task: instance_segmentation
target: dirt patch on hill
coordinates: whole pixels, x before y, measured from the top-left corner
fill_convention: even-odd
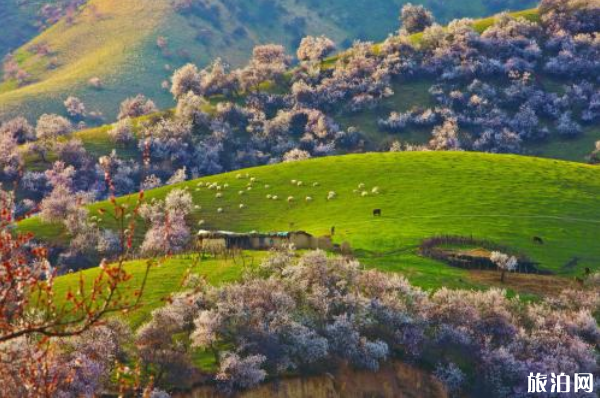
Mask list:
[[[569,288],[576,288],[579,286],[572,280],[567,278],[547,275],[542,275],[515,273],[507,274],[505,283],[500,283],[500,273],[493,271],[469,270],[469,279],[475,283],[479,284],[507,289],[512,289],[516,292],[522,294],[532,294],[544,297],[557,296],[562,291]]]
[[[395,362],[384,366],[377,372],[358,371],[347,368],[341,369],[333,374],[324,376],[288,378],[264,384],[255,389],[234,395],[239,398],[300,398],[304,397],[319,398],[362,398],[366,397],[389,398],[447,398],[448,395],[441,383],[427,372],[400,362]],[[202,387],[186,394],[177,394],[173,397],[182,398],[222,398],[223,396],[210,387]]]

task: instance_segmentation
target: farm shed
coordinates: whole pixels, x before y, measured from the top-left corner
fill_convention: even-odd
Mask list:
[[[329,237],[315,237],[303,231],[261,233],[257,232],[241,233],[226,231],[218,231],[200,230],[197,235],[198,245],[202,247],[218,245],[228,249],[261,250],[267,250],[285,245],[293,244],[296,249],[304,250],[309,249],[321,249],[328,250],[332,249],[333,245]]]

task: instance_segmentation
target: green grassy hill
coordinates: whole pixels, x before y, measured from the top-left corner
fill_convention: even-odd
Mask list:
[[[22,113],[33,120],[43,112],[63,113],[62,102],[69,95],[77,95],[87,103],[89,111],[100,111],[110,120],[114,120],[118,104],[124,98],[141,92],[155,99],[161,107],[171,106],[172,100],[169,94],[161,88],[162,81],[168,78],[174,68],[188,61],[204,64],[219,55],[236,66],[244,61],[256,43],[280,42],[292,47],[303,36],[309,34],[326,34],[341,43],[347,43],[356,38],[379,40],[398,27],[397,13],[404,0],[353,1],[350,7],[347,0],[337,0],[329,2],[280,0],[274,1],[237,1],[233,3],[223,0],[214,1],[211,8],[194,12],[177,13],[171,1],[142,0],[126,2],[114,0],[90,0],[75,17],[73,23],[60,22],[16,51],[16,58],[22,68],[29,73],[31,84],[19,88],[15,80],[0,84],[0,119]],[[436,7],[435,1],[425,1],[443,22],[458,16],[482,16],[492,12],[484,0],[472,0]],[[98,77],[104,82],[104,89],[96,90],[89,86],[88,82],[91,77]],[[32,51],[39,44],[49,45],[50,54],[41,56]],[[157,47],[158,37],[165,37],[167,44],[165,52]],[[510,7],[515,5],[507,0],[504,4]],[[523,8],[532,2],[516,5]]]
[[[459,285],[456,272],[418,255],[417,248],[422,239],[439,234],[471,236],[488,239],[523,253],[539,263],[541,268],[567,275],[578,273],[586,266],[597,270],[600,263],[600,246],[597,241],[600,231],[600,169],[587,165],[536,158],[469,153],[425,153],[419,152],[354,155],[316,159],[303,162],[268,166],[191,181],[179,186],[189,188],[195,203],[203,207],[193,215],[193,225],[204,219],[202,228],[231,230],[241,232],[254,230],[265,231],[304,230],[316,235],[327,235],[335,225],[335,242],[350,242],[357,256],[369,264],[375,264],[386,269],[405,272],[416,282],[424,286]],[[69,239],[58,226],[43,224],[36,217],[20,223],[21,230],[32,231],[38,238],[57,243]],[[214,190],[197,186],[199,182],[213,182],[230,185],[224,191],[224,198],[216,199]],[[149,199],[163,197],[174,187],[165,187],[146,193]],[[370,192],[376,185],[382,193],[365,195],[353,192],[362,182],[366,185],[364,190]],[[237,179],[236,174],[246,174],[257,179],[249,191],[249,178]],[[92,210],[111,208],[106,202],[92,205]],[[383,217],[373,218],[372,209],[382,209]],[[533,236],[543,237],[545,245],[535,245]],[[337,194],[336,198],[328,201],[327,196],[331,190]],[[291,180],[303,181],[303,186],[292,185]],[[278,200],[266,199],[268,194],[278,196]],[[294,199],[290,204],[287,200],[291,195]],[[565,267],[570,262],[576,266]]]

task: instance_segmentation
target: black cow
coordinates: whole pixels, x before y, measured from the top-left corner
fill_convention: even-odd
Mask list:
[[[542,245],[544,244],[544,240],[540,237],[538,236],[537,236],[533,237],[533,239],[534,243]]]
[[[373,216],[376,217],[381,217],[382,213],[381,209],[376,209],[374,210],[373,211]]]

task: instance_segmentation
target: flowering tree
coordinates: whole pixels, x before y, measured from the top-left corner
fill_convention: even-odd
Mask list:
[[[408,2],[401,10],[401,14],[400,18],[402,25],[402,29],[408,34],[418,33],[423,31],[434,23],[434,19],[432,13],[426,9],[421,5],[414,5]]]
[[[497,266],[501,273],[501,282],[504,283],[505,281],[505,276],[506,272],[510,272],[516,270],[518,265],[518,261],[516,257],[507,255],[507,254],[495,251],[490,254],[490,260]]]
[[[172,79],[171,92],[177,100],[190,92],[200,96],[202,92],[200,78],[200,73],[195,65],[191,64],[188,64],[174,72]]]
[[[335,43],[330,39],[324,36],[318,37],[308,36],[303,38],[297,50],[297,56],[300,61],[314,63],[320,62],[337,49]]]
[[[118,144],[126,145],[134,141],[135,137],[133,129],[133,125],[132,121],[130,117],[126,117],[118,121],[108,132],[109,136],[110,136],[112,141]]]
[[[31,141],[35,139],[35,130],[31,124],[25,118],[21,117],[17,117],[1,124],[0,127],[0,135],[9,135],[16,139],[18,144],[22,144],[26,142]]]
[[[187,191],[179,189],[175,189],[168,194],[164,202],[158,201],[143,205],[140,211],[140,215],[147,220],[150,226],[146,233],[144,241],[141,247],[142,252],[148,254],[157,253],[170,255],[182,251],[186,246],[190,238],[190,230],[187,224],[186,217],[190,214],[193,209],[193,203],[191,195]]]
[[[16,178],[23,165],[23,160],[18,148],[18,143],[12,134],[6,133],[0,133],[0,180],[11,180]]]
[[[48,152],[52,150],[55,146],[59,137],[69,134],[73,131],[73,127],[70,121],[61,116],[50,114],[44,114],[39,119],[36,126],[36,135],[37,141],[32,149],[32,150],[36,152],[41,156],[43,161],[46,161],[46,156]]]
[[[84,118],[86,115],[86,108],[84,103],[78,97],[70,96],[64,101],[64,105],[69,115],[74,118]]]
[[[143,94],[139,94],[134,97],[128,98],[121,103],[118,118],[119,120],[124,119],[129,117],[132,118],[150,114],[158,111],[158,109],[153,101],[147,98]]]

